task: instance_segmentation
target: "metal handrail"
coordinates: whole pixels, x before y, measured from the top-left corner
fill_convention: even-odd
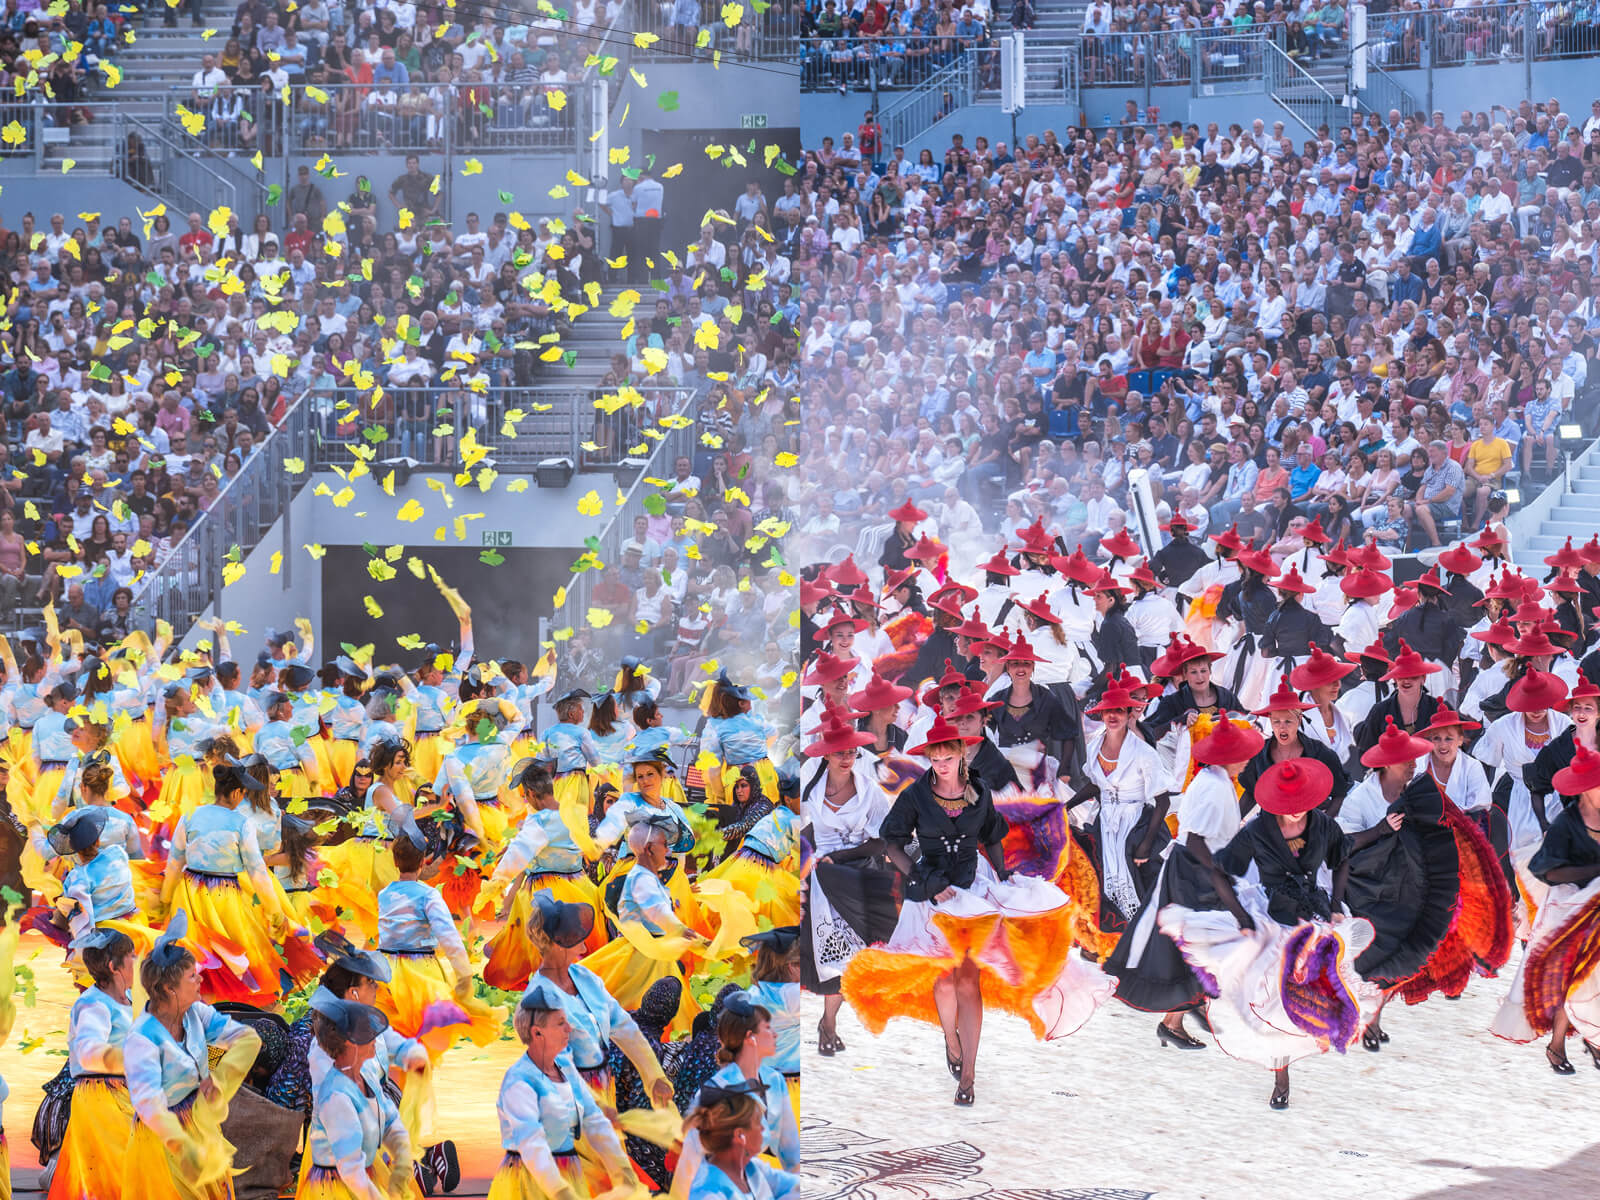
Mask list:
[[[916,90],[905,95],[880,113],[878,120],[884,131],[885,144],[889,146],[906,145],[951,112],[971,104],[975,98],[976,57],[981,51],[973,49],[933,74]],[[947,113],[943,103],[946,92],[951,95],[951,106]]]
[[[247,225],[258,212],[267,210],[267,185],[258,183],[254,187],[256,206],[247,211],[241,208],[238,196],[239,179],[226,176],[203,161],[202,156],[185,146],[157,122],[135,115],[125,115],[120,118],[122,129],[118,141],[115,163],[117,176],[138,188],[153,190],[165,199],[172,200],[183,211],[209,212],[219,204],[225,204]],[[165,153],[159,163],[159,170],[150,184],[135,178],[129,164],[126,132],[137,132],[147,148],[161,148]],[[208,190],[198,191],[175,179],[171,166],[175,158],[203,177],[200,185]]]
[[[1355,101],[1364,111],[1385,117],[1390,109],[1397,109],[1403,116],[1417,112],[1421,107],[1415,97],[1389,72],[1376,64],[1369,62],[1366,66],[1368,84],[1353,93]]]
[[[1339,99],[1276,44],[1269,42],[1264,57],[1266,91],[1308,132],[1315,137],[1319,127],[1338,128],[1340,112],[1345,111]],[[1308,120],[1300,106],[1309,106],[1314,120]]]

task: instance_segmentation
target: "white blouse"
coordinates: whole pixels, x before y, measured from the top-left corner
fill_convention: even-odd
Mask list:
[[[824,798],[826,784],[820,777],[826,773],[826,761],[820,758],[809,760],[802,774],[801,792],[803,820],[812,827],[816,855],[820,856],[856,847],[879,836],[881,822],[889,813],[891,806],[889,799],[876,778],[872,759],[864,755],[858,757],[853,769],[855,792],[837,811],[827,804]]]

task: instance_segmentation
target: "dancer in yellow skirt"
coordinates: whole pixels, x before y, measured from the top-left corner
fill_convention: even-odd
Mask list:
[[[297,1200],[397,1200],[420,1196],[412,1171],[412,1147],[397,1108],[362,1068],[375,1057],[377,1041],[389,1027],[386,1017],[376,1008],[319,990],[311,999],[313,1036],[329,1067],[314,1086],[312,1114],[306,1145],[311,1166],[295,1193]]]
[[[529,808],[523,824],[498,860],[493,876],[485,883],[477,902],[478,911],[485,914],[500,905],[506,923],[486,944],[483,977],[490,985],[507,990],[522,988],[540,964],[542,953],[531,896],[545,888],[557,900],[586,906],[590,911],[589,931],[581,949],[590,953],[606,943],[605,922],[598,890],[584,871],[584,854],[560,816],[550,774],[534,761],[526,760],[515,765],[510,782]]]
[[[505,1157],[489,1188],[489,1200],[586,1200],[591,1194],[579,1155],[580,1144],[602,1163],[613,1187],[638,1188],[639,1181],[609,1120],[596,1102],[567,1053],[572,1031],[565,1007],[552,985],[538,980],[519,1003],[513,1026],[526,1051],[507,1072],[496,1103]]]
[[[370,679],[369,672],[347,655],[340,655],[334,662],[324,667],[321,673],[326,710],[323,719],[329,730],[328,754],[332,772],[329,782],[331,792],[350,784],[355,763],[360,756],[359,750],[366,717],[363,698]]]
[[[779,732],[770,722],[753,711],[754,698],[749,689],[732,683],[723,672],[712,684],[708,705],[708,716],[701,734],[701,753],[717,759],[721,765],[708,772],[708,800],[719,805],[740,774],[739,768],[748,764],[756,769],[763,793],[775,804],[778,800],[777,772],[768,755],[768,745]]]
[[[674,832],[669,834],[668,849],[672,855],[687,856],[696,849],[696,836],[684,810],[664,796],[665,770],[661,751],[636,752],[628,755],[627,764],[633,786],[612,802],[596,826],[591,856],[598,857],[616,847],[614,865],[602,877],[600,887],[602,896],[615,895],[616,881],[633,868],[634,862],[624,836],[630,827],[649,816],[669,818]],[[681,857],[673,866],[667,887],[680,916],[685,923],[708,934],[703,915],[690,887],[684,861]]]
[[[683,956],[690,950],[705,950],[710,943],[704,936],[685,925],[675,910],[673,900],[657,874],[669,863],[668,838],[677,836],[677,821],[665,813],[647,816],[629,829],[628,843],[637,865],[622,880],[616,913],[620,936],[582,961],[624,1009],[635,1010],[655,981],[669,976],[684,982]],[[682,990],[678,1012],[668,1028],[668,1037],[681,1036],[690,1030],[697,1007],[686,983]]]
[[[545,753],[554,760],[555,794],[559,809],[576,838],[581,831],[587,835],[592,792],[588,768],[600,765],[601,759],[594,737],[583,723],[585,703],[591,695],[582,689],[571,689],[555,699],[554,707],[558,722],[545,731]]]
[[[124,1045],[135,1019],[129,998],[135,967],[135,946],[126,934],[105,928],[88,935],[78,943],[85,968],[94,983],[72,1006],[68,1035],[69,1068],[73,1081],[71,1112],[50,1185],[48,1200],[121,1200],[122,1195],[143,1195],[137,1187],[129,1188],[124,1165],[135,1118],[124,1073]]]
[[[744,833],[735,850],[703,878],[725,880],[751,900],[756,914],[779,926],[797,925],[801,913],[797,873],[799,854],[799,778],[791,773],[779,778],[780,805],[769,810]],[[746,766],[734,792],[736,797],[743,787],[755,787],[750,766]]]
[[[367,759],[374,781],[366,796],[364,814],[346,814],[345,823],[358,822],[355,833],[340,843],[323,848],[319,856],[338,881],[326,890],[367,940],[377,938],[377,899],[382,890],[398,878],[384,828],[385,816],[409,805],[412,794],[411,746],[408,741],[383,738],[374,743]]]
[[[311,687],[316,677],[310,667],[300,663],[291,663],[279,669],[278,686],[288,697],[291,705],[290,726],[303,740],[302,745],[312,753],[316,766],[310,774],[312,795],[331,795],[337,789],[334,785],[334,770],[329,739],[323,736],[323,719],[321,711],[321,692]]]
[[[291,724],[295,708],[290,698],[285,692],[276,691],[266,694],[264,706],[268,720],[255,736],[255,751],[263,756],[278,776],[277,792],[280,803],[286,804],[320,794],[317,779],[319,768],[317,760],[309,745],[310,737],[306,731],[297,729]]]
[[[71,933],[74,958],[96,929],[115,929],[131,939],[138,953],[148,952],[159,934],[140,920],[131,870],[125,847],[114,843],[104,844],[108,819],[114,814],[125,819],[125,815],[102,805],[74,810],[48,834],[52,849],[64,858],[72,855],[79,861],[64,877],[58,911],[65,915]]]
[[[260,1048],[259,1034],[202,1003],[200,969],[193,953],[181,943],[188,931],[187,917],[180,910],[141,968],[140,981],[149,998],[143,1013],[134,1021],[124,1044],[124,1064],[129,1094],[136,1118],[126,1157],[125,1178],[136,1183],[139,1200],[233,1200],[231,1172],[234,1148],[220,1132],[229,1101],[244,1079]],[[220,1060],[211,1063],[211,1050],[221,1050]]]
[[[474,980],[467,951],[438,891],[418,879],[425,864],[425,840],[409,809],[402,808],[390,817],[395,830],[392,851],[399,878],[379,895],[379,948],[389,959],[393,978],[379,989],[377,1003],[399,1033],[420,1041],[435,1061],[461,1036],[482,1047],[499,1038],[505,1022],[505,1009],[492,1008],[475,996]],[[453,982],[440,961],[441,954],[450,961]]]

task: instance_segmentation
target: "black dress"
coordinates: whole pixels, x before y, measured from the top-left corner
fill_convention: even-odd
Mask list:
[[[1165,586],[1178,587],[1184,583],[1197,571],[1211,560],[1204,550],[1185,538],[1175,538],[1152,557],[1149,564],[1153,575]]]
[[[1375,939],[1352,964],[1357,973],[1388,988],[1420,971],[1451,926],[1459,894],[1460,862],[1454,835],[1443,820],[1443,794],[1431,776],[1423,772],[1414,779],[1388,809],[1405,817],[1402,827],[1351,853],[1344,899],[1352,914],[1372,922]]]
[[[1071,775],[1074,761],[1081,762],[1081,723],[1074,720],[1058,694],[1035,683],[1028,708],[1019,713],[1009,706],[1012,689],[1009,685],[994,696],[1002,706],[991,713],[997,744],[1002,748],[1029,744],[1036,741],[1044,743],[1046,753],[1057,759],[1061,773]]]
[[[944,671],[945,660],[950,659],[960,670],[967,660],[957,652],[956,640],[951,630],[944,628],[935,628],[919,648],[916,658],[898,682],[903,686],[919,687],[924,681],[941,677]]]
[[[1293,598],[1286,598],[1268,619],[1260,639],[1258,649],[1264,657],[1286,660],[1310,656],[1312,643],[1325,647],[1331,644],[1332,634],[1324,622]]]
[[[1387,718],[1392,717],[1397,728],[1412,734],[1429,723],[1440,702],[1424,690],[1420,696],[1416,719],[1410,724],[1405,723],[1401,717],[1398,694],[1392,694],[1371,709],[1367,716],[1354,732],[1355,748],[1358,756],[1374,746],[1385,730]]]
[[[1185,713],[1192,710],[1198,713],[1216,714],[1220,711],[1238,713],[1243,711],[1243,706],[1233,691],[1213,681],[1212,687],[1217,699],[1215,704],[1201,705],[1195,701],[1192,689],[1187,683],[1181,684],[1172,692],[1162,697],[1152,711],[1140,721],[1141,730],[1149,744],[1156,745]]]
[[[799,950],[802,988],[816,995],[831,995],[840,992],[840,977],[822,980],[816,966],[817,957],[809,905],[810,889],[821,889],[835,914],[861,942],[869,946],[890,939],[897,924],[901,878],[886,859],[881,827],[879,836],[858,846],[828,852],[826,862],[818,861],[806,882],[807,907],[800,922]],[[803,790],[802,800],[825,781],[827,772],[822,769]],[[802,833],[814,845],[816,841],[810,825]],[[854,944],[847,933],[841,931],[840,944]]]
[[[1303,734],[1300,738],[1300,756],[1313,759],[1328,767],[1334,777],[1329,799],[1333,803],[1327,806],[1330,813],[1335,812],[1351,786],[1348,774],[1332,749],[1316,739]],[[1254,789],[1260,778],[1276,761],[1271,757],[1275,739],[1269,738],[1268,742],[1246,767],[1238,779],[1242,789],[1241,812],[1247,814],[1255,808]]]
[[[1103,678],[1115,668],[1124,670],[1129,664],[1142,662],[1137,635],[1128,619],[1124,608],[1115,607],[1103,614],[1098,628],[1091,633],[1091,641],[1094,654],[1100,665],[1100,674]]]
[[[1529,870],[1536,877],[1547,883],[1549,873],[1560,868],[1578,866],[1583,867],[1600,866],[1600,844],[1588,833],[1577,806],[1566,808],[1552,820],[1540,847],[1529,861]]]
[[[1217,865],[1232,876],[1244,876],[1253,861],[1268,902],[1268,916],[1281,925],[1292,926],[1309,919],[1331,920],[1331,897],[1317,882],[1318,869],[1324,865],[1335,872],[1346,861],[1347,837],[1334,820],[1318,809],[1309,811],[1303,835],[1304,843],[1298,852],[1291,849],[1273,814],[1259,812],[1247,822],[1234,837],[1216,856]]]
[[[1523,766],[1523,780],[1534,800],[1535,812],[1541,811],[1544,799],[1557,790],[1554,783],[1555,774],[1570,764],[1575,754],[1575,727],[1569,727],[1541,747],[1535,759]],[[1562,793],[1563,804],[1570,808],[1576,796]]]
[[[1178,905],[1197,911],[1220,909],[1225,906],[1214,885],[1214,874],[1196,858],[1182,841],[1173,845],[1153,890],[1132,918],[1101,969],[1116,980],[1115,996],[1130,1006],[1146,1012],[1164,1013],[1194,1009],[1202,1005],[1209,994],[1172,939],[1156,929],[1150,933],[1136,968],[1129,965],[1135,930],[1145,918],[1147,908],[1158,912],[1167,905]]]
[[[969,774],[983,783],[991,793],[1002,791],[1008,787],[1022,787],[1011,762],[1002,754],[993,741],[986,736],[978,747],[968,765]]]
[[[988,853],[997,875],[1005,876],[1000,848],[1009,829],[1006,819],[996,810],[988,787],[969,776],[969,803],[955,816],[948,815],[933,793],[934,774],[931,769],[899,794],[879,830],[884,841],[905,851],[915,841],[920,852],[912,874],[905,882],[904,896],[907,900],[931,902],[948,887],[967,888],[976,880],[979,853]]]
[[[1403,640],[1425,659],[1448,666],[1454,663],[1460,655],[1467,627],[1455,613],[1440,605],[1431,603],[1419,603],[1400,616],[1385,633],[1384,642],[1391,655],[1397,651],[1399,642]]]
[[[912,564],[905,552],[915,545],[917,539],[900,531],[897,527],[887,538],[878,560],[879,565],[887,571],[895,571],[902,570]]]

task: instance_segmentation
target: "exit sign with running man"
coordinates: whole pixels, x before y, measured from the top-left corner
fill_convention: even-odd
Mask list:
[[[764,129],[768,127],[768,115],[764,113],[741,114],[741,129]]]

